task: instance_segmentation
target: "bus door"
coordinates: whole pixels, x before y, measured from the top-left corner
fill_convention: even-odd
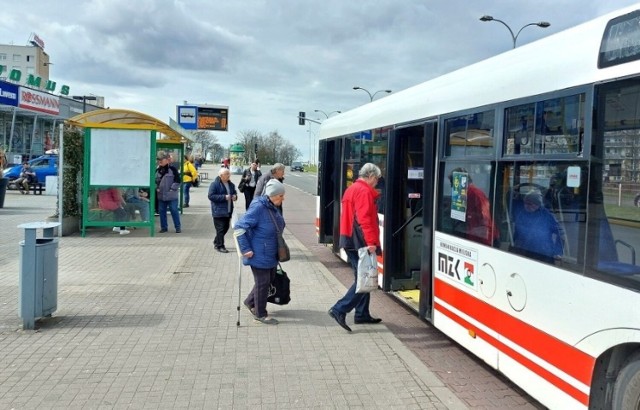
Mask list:
[[[335,227],[338,222],[334,218],[339,215],[339,185],[340,177],[339,173],[340,167],[338,150],[336,149],[337,145],[340,140],[324,140],[319,142],[318,187],[317,186],[318,200],[318,204],[316,225],[318,234],[318,243],[333,243],[334,233]]]
[[[431,223],[426,224],[429,231],[425,231],[425,214],[430,221],[433,186],[433,155],[426,153],[426,145],[432,146],[432,136],[429,137],[429,144],[425,144],[426,135],[435,131],[435,123],[407,126],[396,129],[389,144],[389,152],[385,178],[387,178],[384,217],[384,245],[384,272],[383,288],[388,291],[398,292],[399,296],[423,315],[428,310],[426,305],[421,307],[421,284],[425,282],[430,289],[431,280],[422,280],[423,260],[427,260],[430,267],[429,247],[425,248],[423,238],[432,238]],[[425,184],[432,186],[425,192]],[[424,298],[426,303],[430,298]]]

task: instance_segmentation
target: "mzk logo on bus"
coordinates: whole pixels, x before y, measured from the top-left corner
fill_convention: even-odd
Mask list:
[[[437,273],[444,275],[450,279],[473,289],[477,290],[477,284],[475,268],[477,264],[477,251],[441,240],[437,240]]]

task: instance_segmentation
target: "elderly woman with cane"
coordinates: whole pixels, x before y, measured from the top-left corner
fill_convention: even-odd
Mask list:
[[[278,232],[282,232],[285,227],[285,222],[277,208],[283,204],[285,189],[283,184],[276,179],[271,179],[266,185],[264,196],[255,197],[246,213],[237,221],[234,227],[234,234],[237,239],[243,259],[243,264],[250,266],[254,277],[254,286],[244,301],[244,305],[251,311],[256,321],[264,324],[273,325],[279,323],[276,319],[269,317],[266,309],[269,287],[276,274],[278,262]]]

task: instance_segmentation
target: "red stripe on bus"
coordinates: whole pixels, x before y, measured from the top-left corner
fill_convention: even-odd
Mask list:
[[[587,407],[589,403],[589,396],[562,379],[537,364],[519,353],[482,330],[476,327],[437,302],[434,305],[435,309],[463,327],[474,331],[477,337],[482,339],[514,360],[544,379]]]
[[[591,385],[592,370],[595,364],[595,358],[556,338],[470,295],[439,279],[436,278],[434,294],[447,303],[518,345],[588,386]]]

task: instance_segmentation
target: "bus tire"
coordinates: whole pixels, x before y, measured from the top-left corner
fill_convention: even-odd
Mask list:
[[[634,204],[636,207],[640,207],[640,193],[636,195],[634,199]]]
[[[620,372],[616,380],[613,394],[612,409],[640,409],[640,360],[632,360],[626,364]]]

